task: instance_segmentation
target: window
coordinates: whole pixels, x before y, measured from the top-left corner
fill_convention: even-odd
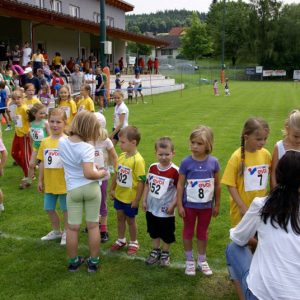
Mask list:
[[[59,13],[63,12],[62,11],[62,1],[56,0],[52,0],[52,4],[51,6],[53,11],[55,11]]]
[[[80,8],[76,6],[70,5],[69,7],[70,11],[70,15],[73,17],[79,18],[80,16]]]
[[[173,50],[171,49],[161,49],[161,55],[173,55]]]
[[[44,8],[45,7],[44,4],[44,0],[37,0],[36,2],[39,7],[40,8]]]
[[[112,17],[107,16],[107,25],[111,27],[114,27],[114,18]]]
[[[100,14],[95,12],[94,13],[93,18],[95,23],[100,23]]]

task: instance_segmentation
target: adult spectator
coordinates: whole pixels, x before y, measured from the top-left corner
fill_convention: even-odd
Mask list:
[[[117,74],[121,72],[118,64],[115,64],[114,73],[115,74]]]
[[[97,59],[93,52],[91,52],[89,57],[88,60],[89,60],[90,68],[93,68],[91,69],[95,70],[97,63]]]
[[[158,74],[159,62],[158,58],[156,57],[154,61],[154,68],[155,74]]]
[[[12,51],[11,53],[12,59],[12,64],[15,65],[20,65],[21,61],[21,50],[19,49],[19,45],[15,45],[15,47]]]
[[[44,76],[47,78],[48,82],[52,81],[51,80],[51,71],[47,61],[45,60],[44,64],[43,65]]]
[[[75,64],[75,61],[73,57],[70,57],[70,58],[67,63],[66,65],[68,69],[70,72],[69,76],[74,70]]]
[[[41,50],[41,52],[44,58],[44,61],[48,63],[46,64],[49,64],[49,59],[48,54],[44,48]]]
[[[153,70],[153,63],[154,63],[151,57],[150,56],[147,63],[148,73],[150,73],[151,74]]]
[[[118,62],[120,70],[120,72],[121,74],[124,67],[123,57],[122,56]]]
[[[138,61],[138,64],[140,69],[140,73],[143,74],[145,65],[145,62],[143,57],[140,57]]]
[[[0,45],[0,66],[2,69],[6,69],[5,68],[8,62],[7,51],[7,47],[4,42],[1,42]]]
[[[105,74],[103,72],[101,67],[97,67],[96,70],[96,84],[95,97],[95,101],[98,102],[99,106],[99,112],[103,112],[106,95],[106,82],[107,78]]]
[[[59,70],[62,63],[62,57],[60,53],[58,52],[56,52],[55,55],[52,60],[52,65],[54,66],[55,70]]]
[[[37,69],[42,69],[44,62],[45,61],[40,49],[37,49],[36,54],[35,52],[32,57],[33,71],[35,75],[37,71]]]
[[[27,83],[32,83],[34,85],[35,89],[35,95],[37,95],[38,94],[41,87],[39,79],[36,77],[34,77],[32,68],[30,67],[26,67],[24,73],[26,75],[24,81],[24,85],[29,84]]]
[[[300,266],[299,262],[300,252],[300,217],[299,213],[300,203],[300,152],[293,150],[289,150],[279,161],[276,170],[276,180],[278,184],[267,197],[261,198],[255,198],[248,210],[238,225],[234,228],[230,230],[230,237],[233,242],[227,247],[226,254],[227,261],[231,277],[238,285],[241,290],[240,298],[251,299],[299,299],[300,291],[299,279],[300,277]],[[257,247],[253,255],[247,246],[248,240],[257,234],[258,238],[258,242]]]
[[[32,50],[29,45],[29,42],[26,41],[24,44],[23,48],[22,49],[22,67],[25,69],[28,65],[31,59],[32,51]]]
[[[75,93],[79,93],[80,91],[81,86],[84,82],[84,74],[80,71],[80,67],[77,63],[74,68],[74,72],[71,75],[72,92]]]
[[[48,81],[44,74],[44,70],[42,68],[38,68],[40,69],[37,69],[37,77],[39,81],[41,86],[48,85]]]
[[[90,69],[84,74],[84,83],[89,84],[89,85],[91,88],[91,94],[93,97],[94,99],[96,84],[96,74],[95,76],[94,72],[92,68],[88,68]]]

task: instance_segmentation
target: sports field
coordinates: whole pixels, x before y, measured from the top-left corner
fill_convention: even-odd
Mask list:
[[[101,246],[101,269],[95,274],[88,274],[84,265],[76,274],[70,274],[67,270],[67,258],[65,248],[60,246],[59,242],[42,242],[39,238],[51,230],[50,225],[46,214],[43,210],[43,196],[37,192],[36,181],[32,188],[20,191],[17,187],[22,176],[20,167],[12,166],[12,161],[9,157],[0,185],[5,195],[5,211],[0,214],[0,300],[13,299],[134,299],[237,299],[227,275],[224,252],[228,240],[229,220],[229,200],[226,188],[222,188],[220,216],[211,222],[207,255],[207,260],[214,272],[212,277],[206,278],[200,273],[193,277],[187,277],[184,273],[184,256],[181,237],[182,220],[177,216],[176,242],[171,248],[171,267],[167,269],[156,266],[147,267],[143,261],[151,248],[151,242],[146,232],[144,213],[140,210],[137,220],[139,231],[138,238],[141,248],[135,258],[128,258],[126,253],[109,254],[109,247],[116,237],[115,212],[109,201],[109,228],[110,240]],[[185,156],[189,155],[188,144],[189,133],[196,125],[203,124],[212,127],[215,135],[215,141],[213,153],[219,160],[223,171],[230,155],[239,146],[242,127],[245,120],[251,116],[260,116],[267,120],[271,129],[266,148],[271,151],[275,142],[281,138],[284,120],[290,110],[300,106],[300,84],[289,82],[230,82],[231,96],[226,97],[220,86],[220,97],[214,97],[212,86],[208,85],[198,87],[190,86],[184,91],[146,97],[147,104],[129,105],[130,114],[129,118],[130,124],[137,126],[143,134],[139,150],[145,159],[147,166],[155,161],[154,150],[154,141],[159,137],[169,135],[174,140],[176,155],[174,161],[177,165]],[[86,233],[80,233],[80,255],[88,256]],[[14,132],[3,132],[3,138],[9,152]],[[109,130],[111,128],[113,107],[105,111]]]

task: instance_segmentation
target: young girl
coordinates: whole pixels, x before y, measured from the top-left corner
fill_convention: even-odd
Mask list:
[[[93,112],[95,111],[94,107],[94,103],[92,99],[90,98],[91,88],[89,84],[84,84],[81,86],[80,93],[80,94],[82,98],[78,101],[77,106],[78,112],[85,110],[92,112]]]
[[[108,163],[113,164],[114,169],[116,169],[118,157],[112,142],[108,137],[106,129],[105,130],[106,124],[106,120],[102,113],[96,112],[95,114],[99,123],[101,127],[100,136],[95,145],[95,163],[101,168],[108,169]],[[107,218],[108,212],[106,200],[107,198],[107,190],[109,177],[109,171],[108,176],[104,177],[101,181],[101,200],[100,213],[99,211],[100,217],[100,228],[101,242],[105,242],[108,241]]]
[[[85,208],[86,222],[87,222],[90,256],[87,262],[88,268],[88,272],[96,272],[99,262],[99,248],[100,242],[99,225],[99,213],[101,197],[98,180],[103,178],[108,175],[106,170],[100,170],[98,166],[94,164],[95,158],[95,149],[88,141],[95,142],[99,139],[100,125],[95,115],[87,111],[82,111],[76,115],[71,125],[69,138],[61,138],[59,142],[59,153],[63,163],[67,188],[68,225],[67,232],[67,253],[69,257],[69,263],[68,270],[72,272],[77,271],[84,261],[83,257],[78,256],[78,235],[82,219],[83,207]]]
[[[49,86],[46,84],[41,87],[41,89],[39,95],[40,102],[47,108],[47,114],[50,107],[49,107],[51,100],[51,95]],[[52,108],[54,108],[53,106]]]
[[[2,134],[1,125],[0,127],[0,152],[1,156],[0,163],[0,177],[2,177],[4,172],[3,173],[4,166],[6,162],[7,158],[7,151],[5,146],[2,140]],[[3,193],[1,189],[0,190],[0,212],[3,211],[4,211],[3,197]]]
[[[212,214],[215,218],[219,213],[221,188],[220,187],[219,174],[220,168],[218,160],[210,154],[213,148],[213,132],[209,127],[203,126],[199,126],[193,130],[190,136],[190,148],[192,155],[184,159],[181,163],[179,171],[179,176],[177,188],[177,202],[179,215],[183,218],[184,223],[183,232],[183,240],[186,259],[186,264],[185,275],[195,275],[196,268],[192,248],[195,225],[197,219],[197,245],[198,255],[197,266],[204,275],[212,275],[212,271],[209,266],[206,260],[206,251],[208,235],[208,228]]]
[[[44,208],[49,216],[50,221],[53,229],[46,235],[41,238],[41,240],[46,241],[58,239],[61,239],[61,245],[66,245],[66,239],[67,217],[66,194],[66,182],[65,182],[63,165],[59,155],[58,148],[59,139],[64,136],[64,131],[67,118],[65,112],[59,108],[55,108],[49,112],[48,121],[51,132],[50,136],[46,138],[42,141],[38,151],[37,158],[41,161],[39,167],[39,179],[38,188],[40,192],[44,192]],[[60,207],[64,215],[64,220],[65,230],[61,233],[59,216],[56,211],[56,203],[59,197]]]
[[[26,84],[24,88],[26,97],[25,99],[25,103],[29,109],[36,103],[41,103],[39,99],[35,97],[34,96],[35,92],[35,88],[33,84],[29,83],[27,84]]]
[[[285,120],[284,129],[284,139],[277,142],[274,148],[272,158],[271,188],[273,188],[277,185],[275,174],[276,167],[280,158],[284,155],[286,151],[292,149],[300,151],[300,110],[294,110],[289,113],[289,117]]]
[[[128,126],[128,123],[129,111],[126,105],[123,101],[124,97],[123,92],[118,90],[113,93],[113,97],[116,104],[115,108],[114,109],[114,122],[113,131],[110,136],[110,138],[115,146],[118,142],[119,138],[118,139],[118,134],[120,130]]]
[[[142,82],[139,74],[138,72],[135,76],[134,80],[133,81],[134,86],[135,96],[136,103],[138,103],[138,95],[139,93],[142,99],[142,103],[147,103],[145,102],[144,101],[144,96],[142,92]]]
[[[214,80],[213,87],[214,92],[214,96],[219,96],[218,85],[218,81],[216,80]]]
[[[40,103],[35,103],[32,107],[28,112],[28,119],[30,123],[30,136],[32,140],[32,153],[29,164],[28,182],[28,186],[31,184],[32,178],[34,175],[34,171],[36,164],[37,154],[42,140],[50,134],[50,130],[49,125],[45,118],[46,118],[46,107]]]
[[[29,135],[29,125],[28,116],[27,112],[28,108],[23,99],[23,94],[21,90],[17,90],[12,93],[12,99],[16,106],[15,114],[13,119],[15,123],[15,133],[12,144],[11,154],[16,163],[23,169],[24,177],[21,182],[19,187],[22,189],[28,187],[28,178],[29,162],[31,155],[31,143]]]
[[[70,125],[74,117],[77,112],[77,109],[76,104],[72,98],[68,87],[67,86],[63,86],[59,89],[58,94],[58,101],[57,99],[58,107],[59,107],[65,111],[67,116],[67,125]]]

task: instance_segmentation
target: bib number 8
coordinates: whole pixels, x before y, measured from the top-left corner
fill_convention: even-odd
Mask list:
[[[157,195],[159,195],[159,191],[161,187],[160,185],[156,185],[155,183],[152,183],[150,189],[152,194],[153,193]]]
[[[203,199],[204,197],[204,191],[201,187],[198,192],[198,195],[200,199]]]
[[[124,184],[126,184],[127,176],[126,174],[118,173],[118,181]]]

